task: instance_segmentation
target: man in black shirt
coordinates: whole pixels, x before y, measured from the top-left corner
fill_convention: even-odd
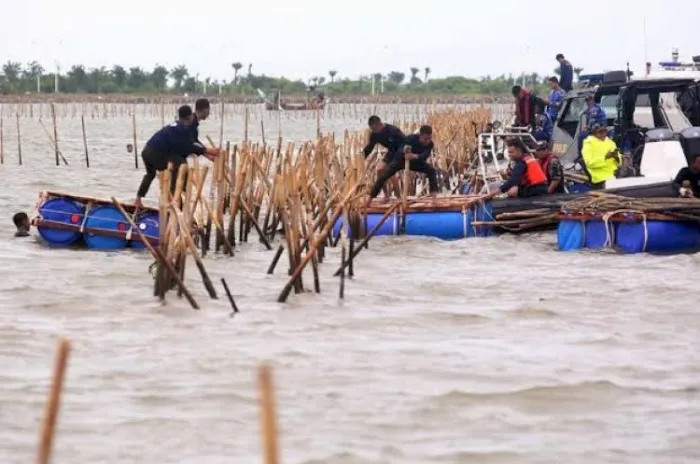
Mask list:
[[[399,155],[405,143],[406,138],[402,131],[397,127],[390,124],[384,124],[378,116],[374,115],[369,118],[368,124],[371,130],[371,134],[368,142],[363,151],[366,159],[372,153],[376,145],[378,144],[384,147],[388,150],[383,159],[378,162],[377,167],[377,175],[381,176],[398,152]],[[383,190],[388,199],[389,192],[387,188]]]
[[[207,119],[210,113],[210,102],[205,98],[201,98],[195,101],[195,108],[194,119],[190,127],[192,133],[193,141],[201,145],[205,145],[199,141],[198,135],[198,131],[199,121],[203,121]]]
[[[158,171],[166,170],[169,162],[173,164],[170,186],[171,193],[174,193],[176,184],[178,170],[181,164],[186,163],[186,159],[190,154],[203,155],[213,161],[220,152],[215,148],[207,148],[193,141],[191,127],[194,115],[190,106],[184,105],[178,109],[178,121],[164,127],[154,134],[148,141],[142,152],[142,157],[146,171],[138,190],[134,206],[143,207],[142,199],[147,193]]]
[[[376,182],[371,189],[369,202],[378,195],[385,182],[395,174],[404,169],[405,165],[405,160],[409,159],[409,169],[415,172],[419,172],[423,173],[428,177],[431,195],[434,197],[438,194],[438,187],[436,171],[427,161],[434,147],[432,140],[432,127],[425,125],[420,128],[419,134],[412,134],[407,137],[401,152],[395,153],[387,167],[378,177]]]
[[[693,197],[700,198],[700,153],[692,154],[690,165],[680,169],[673,183],[674,192],[676,192],[683,197]]]

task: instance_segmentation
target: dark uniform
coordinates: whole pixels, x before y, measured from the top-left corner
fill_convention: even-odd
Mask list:
[[[179,166],[185,162],[187,156],[192,153],[200,155],[205,153],[205,148],[200,144],[193,141],[192,136],[193,132],[192,125],[188,126],[179,122],[175,122],[162,128],[151,137],[142,151],[142,156],[146,169],[146,173],[143,178],[137,194],[138,199],[145,197],[155,176],[157,171],[165,170],[171,161],[173,165],[173,173],[171,177],[170,190],[174,194]]]
[[[409,170],[423,173],[428,177],[430,189],[430,192],[438,192],[438,187],[436,170],[426,161],[431,154],[434,147],[432,142],[426,145],[422,144],[418,134],[410,134],[405,140],[402,146],[407,146],[411,148],[411,153],[418,155],[418,159],[409,161]],[[405,167],[405,161],[403,149],[396,151],[385,170],[378,176],[377,180],[373,186],[370,193],[371,198],[375,198],[378,195],[386,181]]]
[[[364,155],[366,159],[370,155],[377,144],[387,148],[388,151],[383,158],[383,163],[390,164],[394,155],[400,152],[405,144],[407,138],[399,128],[390,124],[384,124],[383,129],[379,132],[375,133],[371,133],[368,143],[364,149]]]

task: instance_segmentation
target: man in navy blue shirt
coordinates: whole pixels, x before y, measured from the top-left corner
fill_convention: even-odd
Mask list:
[[[402,150],[394,153],[388,165],[379,175],[370,192],[370,197],[367,204],[377,197],[386,181],[405,168],[405,160],[409,160],[409,168],[411,171],[424,173],[428,179],[431,196],[436,197],[438,192],[437,174],[435,168],[426,161],[430,156],[434,147],[432,140],[432,127],[425,125],[419,129],[419,134],[411,134],[404,140]]]
[[[560,73],[559,79],[561,88],[566,92],[570,92],[573,88],[573,75],[574,73],[572,64],[567,60],[565,58],[563,54],[560,53],[556,55],[556,59],[560,65]]]
[[[154,134],[148,141],[142,152],[142,158],[146,168],[146,172],[138,190],[134,206],[143,207],[142,198],[146,195],[155,176],[157,171],[165,170],[169,163],[173,163],[173,171],[171,175],[170,190],[174,194],[179,166],[186,161],[186,157],[192,154],[203,155],[212,161],[220,152],[215,148],[206,148],[202,145],[193,141],[191,127],[194,120],[194,115],[190,106],[185,105],[178,108],[178,120],[164,127]]]
[[[195,110],[193,122],[190,126],[194,142],[203,145],[199,140],[198,136],[198,132],[199,122],[207,119],[210,113],[210,102],[205,98],[201,98],[195,101]]]

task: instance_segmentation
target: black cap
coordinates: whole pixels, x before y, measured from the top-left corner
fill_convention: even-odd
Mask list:
[[[182,119],[186,118],[193,114],[192,108],[188,105],[184,105],[178,108],[178,116],[181,120]]]

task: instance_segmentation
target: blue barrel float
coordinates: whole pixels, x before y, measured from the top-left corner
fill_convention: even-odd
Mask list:
[[[582,219],[565,213],[560,218],[557,230],[557,239],[559,251],[579,250],[584,248],[597,249],[606,247],[615,248],[624,253],[630,254],[647,252],[656,253],[664,253],[681,252],[700,249],[700,225],[691,222],[668,220],[647,220],[643,218],[636,218],[628,214],[606,221],[599,216]]]
[[[41,236],[49,245],[56,246],[68,246],[73,244],[79,240],[82,234],[79,231],[79,227],[83,221],[86,207],[82,204],[73,200],[59,197],[50,199],[42,203],[38,209],[39,214],[43,221],[49,221],[55,223],[57,227],[53,227],[49,224],[44,223],[37,228]],[[63,226],[77,226],[74,231],[60,226]]]
[[[154,212],[143,212],[145,213],[140,213],[134,222],[140,230],[143,235],[148,239],[159,240],[159,215]],[[139,240],[135,239],[140,237],[137,232],[132,232],[131,246],[135,249],[143,249],[147,247]]]
[[[146,248],[137,232],[132,230],[129,222],[110,201],[48,192],[42,194],[43,201],[38,207],[38,218],[34,221],[42,238],[51,246],[69,246],[83,241],[89,248],[99,250],[117,250],[130,246],[135,249]],[[159,235],[159,219],[157,210],[149,209],[139,213],[134,219],[136,225],[144,236],[157,242]]]
[[[476,227],[472,224],[475,222],[492,220],[492,205],[488,203],[483,205],[475,205],[463,212],[455,211],[433,211],[409,212],[406,217],[405,226],[405,236],[423,236],[432,237],[444,240],[453,240],[474,237],[483,237],[493,235],[492,227]],[[401,214],[395,211],[386,220],[374,235],[378,236],[399,235],[401,224]],[[366,217],[366,233],[370,232],[383,217],[384,213],[368,213]],[[342,217],[333,225],[332,236],[337,238],[344,226]],[[349,228],[346,232],[351,235]]]

